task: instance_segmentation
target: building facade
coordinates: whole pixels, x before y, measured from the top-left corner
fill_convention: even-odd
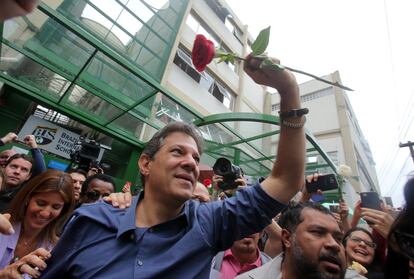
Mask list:
[[[375,191],[381,195],[374,163],[370,148],[360,128],[356,117],[345,91],[337,87],[334,87],[316,80],[312,80],[300,85],[300,91],[302,104],[310,110],[306,127],[315,137],[320,145],[326,152],[337,166],[342,165],[348,165],[352,170],[352,174],[344,186],[343,191],[347,201],[353,206],[356,201],[359,197],[358,192]],[[341,83],[339,72],[335,72],[322,78],[329,80],[329,81]],[[274,95],[272,99],[272,113],[277,114],[279,107],[279,103],[278,96]],[[308,154],[308,162],[315,163],[320,163],[321,157],[316,154]],[[324,173],[323,166],[317,170]]]
[[[222,0],[44,0],[32,14],[6,21],[1,25],[0,96],[0,121],[5,124],[0,127],[1,135],[11,131],[19,132],[22,126],[37,133],[39,138],[44,134],[56,133],[42,143],[50,142],[57,135],[66,135],[59,143],[59,151],[67,153],[63,157],[51,150],[46,154],[48,159],[60,163],[71,161],[68,156],[80,136],[100,143],[108,148],[100,158],[101,162],[110,166],[107,173],[120,179],[118,187],[126,180],[135,182],[139,180],[136,164],[137,159],[144,145],[156,131],[171,121],[184,121],[197,125],[207,142],[207,150],[201,161],[211,166],[218,157],[226,157],[236,164],[241,165],[246,174],[256,177],[268,174],[277,150],[272,143],[277,142],[279,128],[278,118],[270,115],[271,96],[265,88],[254,83],[244,72],[240,63],[211,63],[203,73],[196,72],[191,62],[191,49],[196,34],[203,34],[215,43],[218,48],[243,56],[250,52],[250,46],[253,40],[249,34],[246,26],[241,23],[228,5]],[[312,136],[308,134],[308,150],[322,155],[325,165],[333,166],[332,162],[313,140]],[[27,128],[29,118],[34,127]],[[48,122],[54,124],[46,128]]]

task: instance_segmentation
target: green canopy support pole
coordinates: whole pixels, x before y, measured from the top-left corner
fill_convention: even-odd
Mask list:
[[[234,152],[234,164],[239,165],[240,163],[240,151],[239,149],[235,149]]]

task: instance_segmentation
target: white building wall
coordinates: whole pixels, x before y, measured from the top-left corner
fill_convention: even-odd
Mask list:
[[[235,71],[225,63],[217,63],[214,61],[208,65],[208,69],[212,74],[216,80],[225,85],[235,97],[233,110],[228,109],[209,92],[201,86],[185,72],[179,67],[174,64],[174,56],[179,46],[190,52],[192,48],[196,33],[193,29],[188,26],[185,18],[178,34],[176,45],[166,69],[162,84],[167,88],[205,115],[235,111],[236,112],[249,112],[264,113],[264,108],[265,92],[263,87],[258,85],[242,71],[239,78],[239,71]],[[223,43],[234,52],[242,56],[245,48],[242,44],[230,31],[226,26],[207,4],[205,0],[192,0],[186,16],[187,18],[191,13],[195,14],[200,18],[199,23],[203,22],[214,34],[218,36]],[[240,30],[245,30],[245,26],[242,26],[235,15],[234,18],[239,25]]]
[[[310,111],[307,117],[306,127],[314,135],[325,152],[337,152],[337,158],[338,164],[344,164],[349,165],[352,169],[354,176],[358,176],[360,180],[351,178],[344,189],[346,199],[352,206],[358,198],[357,192],[368,191],[372,190],[369,185],[374,185],[373,189],[379,192],[376,171],[368,146],[360,129],[356,118],[345,92],[340,89],[318,81],[313,80],[300,85],[300,93],[303,107],[307,107]],[[276,111],[271,112],[277,115],[279,99],[276,93],[272,98],[272,104]],[[340,81],[338,72],[322,77],[332,81]],[[366,182],[365,176],[370,182]]]
[[[173,63],[167,80],[166,87],[170,89],[173,93],[186,102],[192,105],[193,108],[197,108],[197,110],[206,115],[220,113],[224,113],[231,112],[222,103],[213,96],[204,88],[200,87],[200,85],[177,66]]]

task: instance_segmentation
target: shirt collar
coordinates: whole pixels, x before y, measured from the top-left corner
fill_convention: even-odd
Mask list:
[[[123,235],[127,232],[135,230],[136,226],[136,220],[135,222],[136,212],[136,208],[138,204],[138,201],[142,199],[144,195],[143,191],[142,191],[138,193],[138,195],[132,198],[131,206],[130,207],[126,209],[125,213],[120,219],[120,224],[118,229],[117,238],[118,238]]]
[[[120,224],[118,229],[117,238],[118,238],[128,232],[136,230],[136,209],[138,204],[144,197],[144,191],[140,191],[137,196],[133,197],[130,207],[126,209],[125,213],[120,219]],[[184,217],[187,224],[191,223],[190,222],[190,206],[195,206],[194,202],[190,200],[184,203],[184,207],[182,211],[174,220],[181,219]]]
[[[248,263],[244,265],[246,265],[258,267],[262,265],[260,250],[258,248],[256,252],[258,256],[254,263]],[[224,258],[230,258],[235,259],[235,258],[232,253],[231,248],[230,248],[226,250],[224,254]]]

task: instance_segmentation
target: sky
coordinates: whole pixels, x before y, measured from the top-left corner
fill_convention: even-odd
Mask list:
[[[414,84],[413,80],[414,54],[414,18],[411,13],[414,9],[414,1],[410,0],[290,0],[257,0],[253,1],[225,0],[242,23],[246,24],[254,39],[261,29],[271,25],[270,41],[267,51],[269,55],[281,59],[282,64],[320,76],[339,71],[342,83],[355,91],[347,93],[362,130],[371,148],[373,154],[382,195],[392,197],[395,205],[401,205],[403,201],[402,190],[408,174],[414,169],[414,165],[408,148],[399,148],[399,142],[414,141]],[[296,75],[298,82],[305,82],[311,78]]]

